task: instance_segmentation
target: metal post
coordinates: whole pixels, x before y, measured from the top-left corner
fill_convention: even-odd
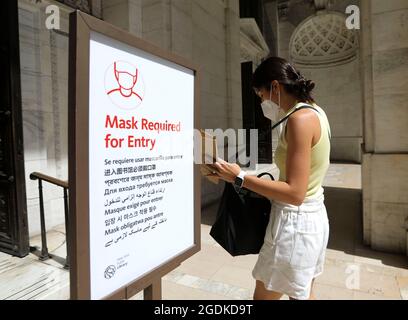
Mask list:
[[[154,281],[153,281],[151,285],[145,289],[144,290],[144,300],[161,300],[162,298],[161,278],[159,278]]]
[[[42,244],[40,260],[42,261],[46,260],[50,258],[50,256],[48,252],[46,236],[45,220],[44,211],[43,194],[42,185],[42,181],[40,178],[38,181],[39,192],[40,208],[40,212],[41,232],[41,240]]]
[[[67,269],[69,269],[70,263],[69,257],[70,249],[70,245],[69,226],[69,217],[68,198],[68,192],[67,188],[64,188],[64,202],[65,220],[66,240],[66,247],[67,251],[66,260],[64,268]]]

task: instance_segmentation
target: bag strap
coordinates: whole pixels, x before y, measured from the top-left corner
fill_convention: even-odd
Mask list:
[[[283,123],[292,115],[298,111],[302,110],[303,109],[312,109],[319,113],[321,112],[311,105],[310,104],[302,103],[300,107],[297,108],[289,114],[280,120],[274,125],[269,129],[268,128],[268,133],[272,132],[273,130]],[[328,130],[329,139],[331,139],[331,132]]]
[[[298,111],[302,110],[303,109],[312,109],[319,113],[320,113],[317,109],[310,105],[305,103],[306,104],[303,104],[299,107],[294,110],[289,114],[287,115],[276,123],[276,124],[271,127],[271,131],[278,127],[278,126],[284,122],[292,115]]]
[[[264,172],[256,176],[259,178],[262,178],[264,176],[269,176],[272,181],[273,181],[275,180],[273,176],[269,173],[268,172]]]
[[[242,201],[244,201],[244,197],[250,193],[256,194],[253,192],[244,188],[242,188],[238,191],[234,189],[240,197]],[[275,181],[274,176],[267,172],[264,172],[257,175],[258,178],[262,178],[264,176],[269,176],[272,181]]]
[[[266,134],[269,134],[280,125],[286,121],[290,116],[299,111],[303,109],[312,109],[319,113],[320,114],[321,112],[317,109],[311,105],[306,103],[301,103],[300,105],[302,106],[298,107],[289,114],[284,117],[271,127],[270,126],[266,132]],[[235,156],[236,160],[241,152],[237,152]],[[331,134],[329,130],[328,129],[329,139],[331,139]]]

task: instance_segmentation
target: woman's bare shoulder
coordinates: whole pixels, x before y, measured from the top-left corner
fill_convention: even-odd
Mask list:
[[[307,108],[299,110],[291,115],[288,120],[288,123],[292,123],[303,122],[312,118],[317,118],[316,112],[309,108]]]

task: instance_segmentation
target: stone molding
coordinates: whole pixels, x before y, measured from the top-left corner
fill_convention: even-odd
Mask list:
[[[241,18],[240,21],[240,42],[241,62],[247,62],[252,61],[256,63],[260,62],[264,58],[269,54],[270,50],[256,22],[254,18]]]
[[[292,61],[300,65],[315,66],[323,66],[347,63],[355,59],[357,56],[359,46],[358,35],[354,30],[347,29],[345,24],[346,16],[338,12],[322,10],[324,11],[319,11],[302,22],[295,30],[290,41],[290,56]]]

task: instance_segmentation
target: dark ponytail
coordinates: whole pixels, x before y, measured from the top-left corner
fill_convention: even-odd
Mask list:
[[[270,57],[261,63],[260,65],[256,70],[253,76],[253,87],[257,89],[262,89],[270,90],[270,86],[272,81],[276,80],[283,85],[286,91],[287,92],[295,97],[301,102],[315,102],[311,94],[315,86],[314,82],[307,79],[286,60],[278,57]]]

